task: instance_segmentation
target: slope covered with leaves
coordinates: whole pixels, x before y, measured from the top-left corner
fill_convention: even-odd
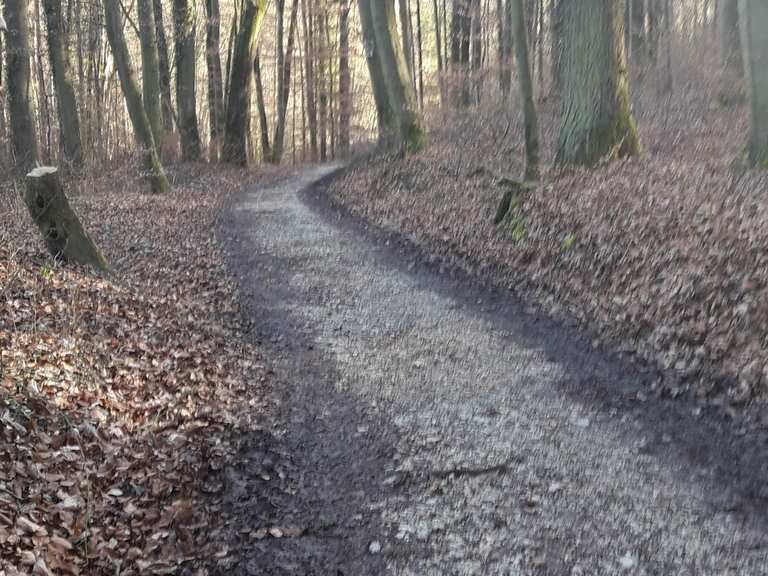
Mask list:
[[[547,170],[539,188],[519,198],[505,222],[495,226],[494,217],[505,188],[498,183],[522,173],[522,125],[516,102],[459,116],[439,117],[431,134],[432,144],[424,153],[404,159],[377,155],[355,166],[331,188],[333,198],[354,212],[388,230],[397,231],[431,251],[520,294],[558,315],[562,312],[588,325],[624,352],[667,369],[655,391],[674,396],[689,390],[731,412],[734,405],[768,397],[768,229],[766,225],[768,176],[758,171],[734,172],[730,165],[743,149],[747,108],[724,106],[706,63],[692,63],[679,72],[672,97],[658,96],[653,80],[635,84],[635,111],[646,152],[639,158],[603,164],[591,170]],[[541,102],[543,157],[550,165],[557,136],[558,109],[555,101]]]
[[[245,342],[236,298],[214,239],[214,224],[220,207],[244,180],[243,171],[202,172],[202,168],[183,167],[175,175],[174,193],[160,197],[138,193],[138,184],[125,174],[83,184],[78,193],[70,189],[73,203],[118,273],[113,279],[99,279],[85,271],[51,263],[11,190],[3,194],[0,240],[0,574],[122,574],[205,573],[205,566],[226,563],[229,556],[226,507],[223,502],[224,476],[249,433],[269,425],[264,391],[268,372],[257,349]]]

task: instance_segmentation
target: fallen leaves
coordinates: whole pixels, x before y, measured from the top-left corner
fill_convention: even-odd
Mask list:
[[[266,402],[261,397],[266,376],[258,351],[245,340],[237,299],[215,242],[214,226],[218,211],[233,190],[242,184],[243,172],[223,170],[204,174],[198,167],[182,167],[192,173],[189,184],[164,197],[148,197],[129,189],[112,190],[101,185],[99,194],[72,195],[74,204],[120,275],[112,282],[51,263],[19,211],[1,214],[0,275],[0,574],[176,574],[182,566],[198,566],[202,575],[211,562],[227,561],[236,551],[227,547],[224,468],[237,460],[244,434],[264,424]]]
[[[641,133],[647,153],[642,157],[585,169],[552,170],[533,193],[526,194],[515,207],[514,218],[495,227],[493,220],[501,195],[494,182],[522,171],[522,126],[519,117],[511,117],[512,131],[502,133],[504,110],[483,110],[441,120],[431,133],[431,146],[421,154],[404,158],[380,155],[354,167],[331,187],[333,198],[364,218],[400,233],[452,263],[521,294],[555,315],[564,313],[602,333],[602,340],[616,343],[626,354],[659,364],[667,374],[655,392],[675,397],[689,390],[705,400],[736,405],[768,400],[768,224],[767,176],[763,170],[735,175],[728,165],[742,150],[747,108],[712,109],[718,89],[706,68],[683,67],[686,78],[669,102],[660,102],[652,90],[634,86]],[[557,136],[558,106],[546,101],[541,108],[544,153],[551,159]]]

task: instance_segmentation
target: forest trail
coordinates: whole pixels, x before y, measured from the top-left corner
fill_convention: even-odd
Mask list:
[[[244,192],[224,229],[233,267],[253,315],[255,335],[276,359],[273,369],[286,387],[281,393],[285,448],[292,463],[295,497],[277,503],[276,519],[304,526],[304,535],[259,543],[259,561],[246,573],[399,574],[407,575],[488,574],[765,574],[768,564],[766,448],[729,432],[730,426],[701,414],[688,401],[655,399],[646,394],[648,379],[653,377],[594,345],[588,335],[531,312],[506,293],[484,287],[462,274],[445,270],[415,250],[336,211],[326,201],[322,184],[306,188],[335,169],[317,166],[268,188]]]

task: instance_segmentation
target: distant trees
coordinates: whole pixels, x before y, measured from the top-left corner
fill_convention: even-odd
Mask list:
[[[143,161],[143,165],[153,193],[163,193],[169,191],[169,184],[159,158],[150,122],[145,111],[123,32],[121,13],[118,0],[104,0],[104,5],[106,30],[109,43],[111,47],[120,82],[136,139],[139,145]]]
[[[564,45],[561,69],[563,86],[560,127],[555,163],[592,165],[607,155],[625,156],[639,153],[640,145],[634,120],[630,111],[629,82],[624,44],[623,10],[621,2],[606,2],[602,0],[581,0],[577,2],[565,2],[563,8],[563,39]]]

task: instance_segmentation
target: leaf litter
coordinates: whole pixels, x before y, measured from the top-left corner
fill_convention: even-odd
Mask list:
[[[237,550],[229,550],[231,509],[225,502],[226,468],[236,465],[249,433],[270,429],[269,371],[258,349],[248,342],[234,286],[229,279],[213,233],[217,215],[235,190],[257,178],[238,170],[189,165],[173,169],[174,191],[165,197],[143,195],[130,172],[68,184],[71,201],[118,273],[114,279],[99,278],[84,270],[55,263],[46,254],[13,189],[3,190],[0,205],[0,555],[0,574],[207,574],[212,567],[230,565]]]

